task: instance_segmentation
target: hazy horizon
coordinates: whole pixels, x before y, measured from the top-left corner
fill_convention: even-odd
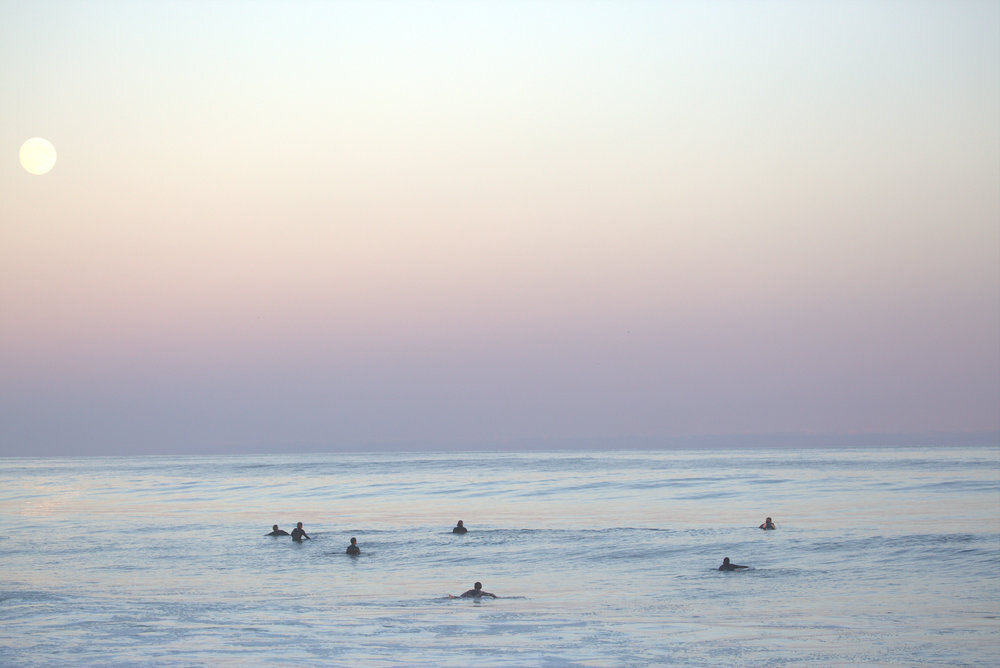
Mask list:
[[[397,443],[512,443],[711,438],[713,434],[996,434],[1000,429],[1000,5],[995,2],[447,2],[31,2],[0,2],[0,455],[206,452]],[[50,140],[59,156],[51,173],[31,175],[17,162],[20,146],[32,136]]]
[[[114,444],[83,443],[73,452],[42,448],[33,452],[1,453],[0,457],[116,457],[133,455],[168,456],[291,455],[354,454],[468,454],[492,452],[513,453],[526,453],[703,450],[729,450],[899,448],[939,447],[946,448],[977,447],[1000,447],[1000,431],[979,432],[869,433],[833,433],[709,434],[693,436],[613,438],[607,437],[540,439],[519,439],[500,441],[399,441],[336,443],[215,444],[209,447],[198,444],[175,443],[167,447],[151,447],[147,444],[118,443]]]

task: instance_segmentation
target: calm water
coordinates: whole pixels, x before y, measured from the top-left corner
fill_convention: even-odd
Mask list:
[[[1000,449],[992,448],[620,452],[515,454],[418,454],[22,459],[0,459],[0,665],[489,665],[552,666],[849,664],[1000,665]],[[301,520],[313,540],[300,544],[263,536],[275,522],[288,530]],[[480,601],[446,599],[469,588],[476,579],[503,599]],[[725,555],[754,569],[733,574],[715,570]],[[364,553],[357,558],[343,554],[352,535]],[[770,514],[779,530],[765,533],[755,527]],[[459,518],[471,529],[464,537],[449,532]]]

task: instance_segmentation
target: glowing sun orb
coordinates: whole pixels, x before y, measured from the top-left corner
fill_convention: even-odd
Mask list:
[[[32,174],[42,175],[47,173],[55,166],[57,154],[53,144],[44,138],[34,137],[24,142],[20,149],[19,158],[21,164],[25,170]]]

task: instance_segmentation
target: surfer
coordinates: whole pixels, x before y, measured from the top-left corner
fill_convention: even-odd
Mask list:
[[[482,590],[482,582],[474,582],[474,588],[465,592],[458,597],[450,597],[453,598],[473,598],[477,599],[483,597],[490,597],[495,599],[498,598],[495,594],[488,592]]]
[[[354,556],[360,555],[361,552],[359,547],[357,545],[357,539],[353,537],[350,540],[350,545],[346,549],[346,554]]]
[[[276,523],[273,527],[271,532],[264,536],[285,536],[290,535],[285,531],[280,529]]]
[[[306,533],[303,528],[302,522],[298,522],[295,528],[292,530],[291,535],[292,540],[300,542],[304,539],[302,538],[309,540],[310,538]]]
[[[765,530],[772,530],[776,529],[776,528],[772,521],[771,517],[767,517],[764,523],[759,526],[760,529]]]
[[[452,533],[457,534],[463,534],[467,533],[467,528],[465,528],[462,520],[458,520],[456,527],[452,528]]]
[[[730,563],[730,557],[725,557],[722,564],[717,570],[724,571],[732,571],[749,568],[748,566],[735,564]]]

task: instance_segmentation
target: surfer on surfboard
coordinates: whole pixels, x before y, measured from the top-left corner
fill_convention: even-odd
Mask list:
[[[449,595],[449,598],[471,598],[478,599],[484,597],[489,597],[494,599],[498,598],[495,594],[488,592],[482,590],[482,582],[474,582],[474,588],[465,592],[459,596]]]
[[[729,557],[725,557],[723,562],[717,570],[724,571],[732,571],[744,569],[748,569],[749,567],[744,565],[732,564]]]
[[[291,536],[293,540],[299,542],[303,540],[303,539],[310,540],[310,537],[306,533],[303,528],[302,522],[298,522],[296,526],[292,531]]]

